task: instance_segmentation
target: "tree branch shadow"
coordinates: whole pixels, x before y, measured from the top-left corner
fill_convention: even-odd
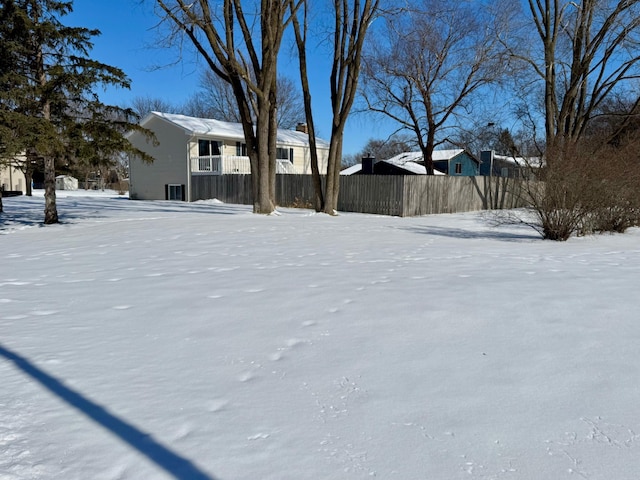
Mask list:
[[[99,405],[66,386],[59,380],[40,369],[25,358],[0,345],[0,355],[13,363],[21,370],[57,396],[115,435],[141,453],[158,466],[174,477],[181,480],[216,480],[213,476],[206,474],[189,460],[173,452],[152,438],[152,436],[138,429],[134,426],[118,418]]]

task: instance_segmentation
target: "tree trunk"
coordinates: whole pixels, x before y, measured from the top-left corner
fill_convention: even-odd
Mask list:
[[[324,212],[330,215],[336,215],[338,208],[338,202],[340,183],[341,150],[343,141],[341,131],[335,131],[331,139],[328,161],[328,166],[326,184],[326,191]]]
[[[48,225],[57,223],[59,222],[56,204],[55,179],[55,161],[53,156],[45,156],[44,160],[45,180],[44,178],[45,188],[45,218],[44,223]]]
[[[45,216],[44,223],[48,225],[58,223],[58,217],[56,204],[55,181],[55,160],[53,154],[49,154],[44,157],[45,191]],[[41,44],[38,49],[38,54],[36,60],[38,79],[40,86],[45,90],[48,82],[45,71],[43,48]],[[42,116],[45,121],[50,122],[51,118],[51,105],[49,100],[44,100],[42,107]]]
[[[26,189],[26,196],[32,196],[33,173],[31,169],[27,169],[25,173]]]
[[[268,109],[263,108],[259,108],[256,124],[256,139],[258,171],[252,172],[252,176],[257,173],[258,178],[254,185],[258,189],[254,193],[254,213],[269,214],[273,213],[275,206],[271,194],[271,180],[270,176],[272,169],[269,150],[270,142],[270,115]]]
[[[269,96],[270,105],[269,110],[269,136],[268,140],[269,178],[269,194],[275,210],[277,204],[276,197],[276,185],[277,163],[276,157],[277,147],[277,132],[278,128],[277,115],[277,111],[276,107],[277,103],[277,94],[275,76]]]
[[[2,194],[2,190],[0,187],[0,213],[3,213],[3,209]]]
[[[302,8],[304,8],[304,22],[302,31],[297,15],[292,10],[292,18],[299,56],[299,65],[305,112],[310,150],[310,161],[314,192],[314,199],[313,204],[316,212],[322,212],[325,206],[325,202],[319,168],[316,139],[315,136],[315,128],[312,111],[312,100],[308,78],[308,74],[306,50],[306,42],[308,22],[307,21],[307,4],[306,1]]]

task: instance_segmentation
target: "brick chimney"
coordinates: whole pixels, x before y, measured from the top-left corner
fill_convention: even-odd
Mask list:
[[[308,132],[308,128],[306,123],[298,123],[296,127],[296,131],[301,132],[307,134]]]

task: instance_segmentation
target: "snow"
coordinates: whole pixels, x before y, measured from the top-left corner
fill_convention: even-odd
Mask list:
[[[637,293],[640,270],[640,232],[570,239],[567,243],[542,242],[532,230],[519,226],[492,227],[484,213],[399,218],[353,214],[331,217],[302,210],[280,209],[281,216],[254,216],[247,207],[219,203],[135,202],[111,192],[59,192],[60,225],[42,227],[43,197],[6,197],[0,223],[0,476],[3,480],[48,479],[278,479],[636,479],[640,470],[640,328]]]
[[[407,152],[383,161],[385,162],[402,168],[415,174],[427,175],[426,166],[415,162],[423,162],[423,156],[421,152]],[[451,151],[433,151],[433,160],[444,160],[449,158],[442,154],[441,152],[453,152]],[[446,175],[443,173],[437,170],[433,173],[436,175]],[[462,151],[461,149],[456,155]]]
[[[242,124],[226,122],[213,119],[206,119],[187,116],[179,114],[173,114],[158,112],[151,112],[146,118],[142,120],[141,124],[144,125],[154,116],[159,117],[183,129],[191,135],[205,135],[214,136],[218,138],[224,138],[244,141],[244,133]],[[279,144],[308,147],[310,142],[306,133],[293,130],[278,129],[277,134],[277,140]],[[329,143],[325,140],[316,137],[317,146],[321,148],[329,148]]]
[[[499,160],[505,162],[510,163],[517,166],[532,167],[538,168],[543,166],[543,159],[540,157],[525,157],[504,155],[494,154],[493,157],[495,160]]]

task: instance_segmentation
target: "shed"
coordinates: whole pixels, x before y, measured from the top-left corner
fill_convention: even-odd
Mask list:
[[[55,185],[57,190],[78,190],[78,180],[72,176],[64,175],[60,175],[56,177]]]

